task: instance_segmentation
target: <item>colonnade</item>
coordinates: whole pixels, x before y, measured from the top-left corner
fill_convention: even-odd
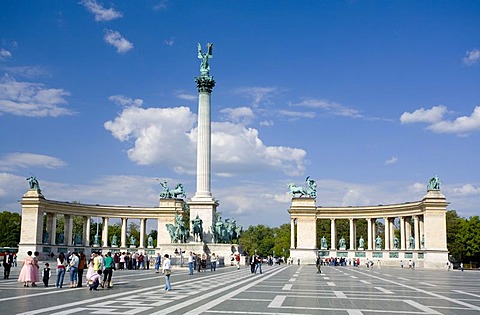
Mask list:
[[[184,199],[161,199],[158,207],[107,206],[103,205],[94,205],[46,200],[39,190],[31,189],[21,198],[22,211],[21,236],[19,246],[19,251],[25,252],[29,250],[46,254],[51,252],[72,249],[81,248],[87,252],[96,247],[103,248],[119,248],[124,249],[132,247],[127,236],[127,228],[129,220],[139,220],[140,226],[139,248],[146,248],[146,229],[148,220],[156,220],[157,226],[157,250],[160,244],[170,244],[170,236],[166,228],[166,223],[175,224],[175,215],[183,215]],[[112,244],[108,231],[111,220],[116,218],[121,219],[121,231],[116,244]],[[95,237],[90,234],[92,218],[101,218],[102,228],[98,233],[99,242],[95,245]],[[79,216],[83,218],[82,230],[74,234],[74,216]],[[64,227],[62,233],[56,234],[59,214],[64,216]]]
[[[377,223],[378,218],[371,218],[359,219],[349,218],[349,243],[348,250],[374,250],[378,249],[389,250],[403,250],[412,249],[414,250],[425,249],[424,238],[424,224],[423,215],[416,215],[412,216],[402,216],[398,217],[400,233],[400,239],[395,237],[395,217],[383,217],[384,233],[384,237],[381,248],[377,248],[375,240],[379,233]],[[366,247],[360,248],[358,243],[357,225],[358,220],[366,220],[367,224]],[[336,225],[339,219],[331,218],[330,221],[331,230],[330,235],[330,249],[340,249],[337,238],[338,235]],[[291,217],[291,249],[297,248],[295,241],[296,219]],[[414,244],[409,244],[411,239]]]
[[[91,226],[91,222],[94,217],[90,216],[82,216],[83,220],[83,223],[81,236],[73,233],[73,215],[63,213],[64,219],[63,239],[57,239],[56,230],[57,232],[57,219],[58,213],[47,212],[45,213],[46,221],[46,229],[43,234],[42,243],[50,245],[85,246],[118,247],[125,248],[131,245],[127,237],[127,228],[129,218],[123,217],[121,218],[121,229],[119,243],[113,244],[111,239],[109,239],[108,229],[111,217],[101,217],[102,229],[99,234],[101,235],[101,243],[97,244],[92,241],[90,233]],[[147,218],[140,218],[140,234],[139,247],[141,248],[145,247],[146,239],[146,234]],[[162,221],[157,221],[157,232],[165,228]],[[157,238],[157,244],[161,243]]]
[[[290,252],[292,257],[308,261],[314,261],[317,255],[324,255],[366,259],[382,259],[387,264],[397,264],[396,260],[407,259],[418,259],[421,266],[436,268],[442,268],[448,259],[448,252],[446,244],[446,211],[448,203],[439,189],[428,189],[426,194],[422,200],[414,202],[407,202],[400,204],[369,206],[329,207],[317,206],[315,198],[293,198],[289,211],[291,228],[291,245]],[[317,235],[317,220],[330,220],[330,235]],[[348,220],[348,235],[338,235],[337,226],[339,220]],[[366,220],[367,230],[366,235],[358,235],[357,226],[361,220]],[[325,244],[324,236],[330,236],[330,244]],[[342,237],[349,240],[348,244],[342,240],[340,247],[339,241]],[[363,246],[359,246],[359,237],[363,239]],[[321,244],[317,244],[317,237],[322,237]],[[383,220],[383,232],[378,229],[381,224]]]

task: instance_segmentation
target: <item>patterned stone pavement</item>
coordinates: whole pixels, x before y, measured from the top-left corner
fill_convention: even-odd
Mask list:
[[[153,270],[125,271],[114,271],[114,288],[109,290],[90,291],[85,288],[67,288],[57,289],[52,286],[45,288],[41,283],[35,288],[24,288],[22,284],[17,282],[18,268],[14,269],[10,280],[0,279],[0,308],[4,314],[209,314],[349,314],[353,315],[370,314],[480,314],[480,271],[413,270],[396,268],[368,269],[364,267],[323,267],[323,273],[317,274],[313,265],[269,266],[263,265],[263,274],[253,274],[245,267],[240,270],[230,267],[220,268],[215,272],[196,273],[190,277],[185,269],[175,269],[171,277],[173,290],[167,293],[163,288],[164,280],[162,274],[155,274]],[[56,279],[53,274],[51,284]]]

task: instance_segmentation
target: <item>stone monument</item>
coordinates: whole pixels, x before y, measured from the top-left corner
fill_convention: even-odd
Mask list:
[[[198,43],[198,58],[201,59],[200,72],[200,76],[195,78],[196,83],[199,95],[198,108],[198,124],[197,147],[196,193],[188,203],[190,207],[190,213],[199,217],[206,228],[203,232],[203,242],[212,242],[213,235],[212,228],[215,224],[216,210],[218,203],[213,197],[211,191],[211,93],[215,83],[213,76],[210,76],[210,70],[209,61],[213,56],[213,43],[207,43],[207,52],[202,53],[201,45]]]

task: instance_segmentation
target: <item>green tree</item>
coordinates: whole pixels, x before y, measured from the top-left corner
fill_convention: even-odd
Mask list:
[[[156,247],[157,245],[158,231],[154,229],[152,229],[149,234],[153,239],[153,246]],[[147,235],[147,239],[148,241],[148,237]]]
[[[454,246],[459,249],[459,253],[457,255],[461,257],[461,260],[466,260],[466,258],[476,258],[480,257],[480,220],[479,216],[473,216],[466,220],[461,222],[460,227],[457,233],[455,241]]]
[[[250,226],[242,235],[239,241],[243,248],[249,255],[256,253],[262,256],[267,256],[272,254],[274,245],[274,232],[272,228],[262,225],[255,226]]]
[[[121,230],[121,222],[118,222],[114,224],[108,226],[108,244],[111,245],[112,241],[113,235],[116,235],[117,237],[117,244],[118,246],[120,242]]]
[[[20,214],[4,211],[0,215],[0,227],[1,225],[0,234],[0,246],[5,247],[18,247],[18,243],[20,242],[21,218]]]
[[[274,252],[276,256],[282,256],[289,257],[290,249],[291,232],[291,228],[290,224],[284,224],[280,226],[273,229],[274,241],[274,245],[272,251],[272,256]]]

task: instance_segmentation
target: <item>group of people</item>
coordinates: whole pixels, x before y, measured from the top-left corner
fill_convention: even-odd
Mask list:
[[[139,252],[129,253],[121,252],[123,253],[114,253],[114,261],[118,270],[128,270],[149,269],[150,265],[150,261],[151,257],[146,253]]]
[[[218,259],[217,255],[213,252],[210,256],[205,253],[201,254],[197,254],[191,251],[190,251],[188,256],[189,274],[189,275],[193,275],[193,271],[197,269],[197,272],[202,272],[200,271],[206,272],[207,268],[207,263],[210,262],[210,271],[212,272],[216,271],[216,270]]]

